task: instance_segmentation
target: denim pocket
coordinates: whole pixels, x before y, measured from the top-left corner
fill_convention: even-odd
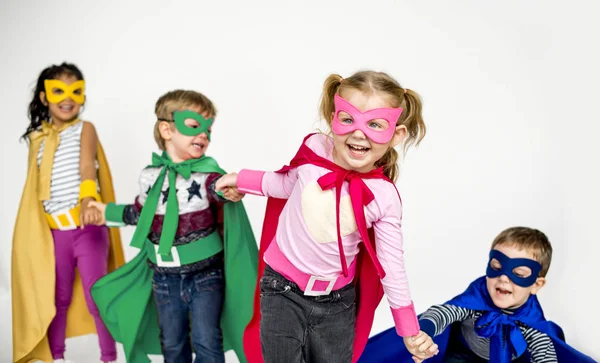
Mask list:
[[[356,291],[354,286],[350,289],[339,293],[340,294],[339,298],[339,302],[345,309],[349,309],[355,306],[356,304],[355,299],[356,301]]]
[[[351,298],[343,298],[340,300],[340,304],[346,309],[349,309],[356,305],[354,296]]]
[[[222,290],[224,285],[224,276],[223,269],[219,268],[200,273],[194,277],[194,284],[196,292],[217,291]]]
[[[170,303],[169,286],[165,283],[161,283],[153,282],[152,285],[152,289],[155,297],[155,301],[157,306],[165,305]]]
[[[263,275],[260,280],[259,284],[260,288],[261,296],[271,296],[284,294],[291,291],[291,286],[284,281],[279,279],[276,277],[268,275]]]

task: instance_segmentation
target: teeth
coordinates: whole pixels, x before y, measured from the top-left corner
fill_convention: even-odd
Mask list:
[[[348,146],[351,150],[360,154],[362,154],[366,153],[369,149],[370,148],[356,145],[348,145]]]
[[[362,155],[366,154],[367,151],[368,153],[369,148],[361,146],[353,145],[348,145],[349,148],[351,152],[355,155]]]

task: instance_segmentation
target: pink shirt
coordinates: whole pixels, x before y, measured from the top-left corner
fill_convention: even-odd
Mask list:
[[[324,277],[336,277],[342,274],[336,231],[335,189],[322,191],[317,182],[318,178],[326,174],[330,170],[310,164],[306,164],[285,173],[267,172],[263,174],[260,191],[252,187],[253,183],[248,176],[249,171],[242,170],[238,177],[238,188],[243,192],[288,199],[279,219],[276,240],[281,251],[296,268],[307,274]],[[387,275],[381,281],[390,306],[394,309],[407,306],[412,304],[403,256],[403,236],[401,227],[402,205],[395,187],[390,182],[380,179],[364,179],[365,183],[375,196],[374,200],[365,207],[365,213],[367,228],[374,228],[377,257]],[[340,207],[342,242],[348,266],[353,262],[359,251],[360,238],[349,197],[348,182],[344,182]],[[306,145],[320,156],[332,161],[333,142],[327,135],[315,134],[306,141]]]

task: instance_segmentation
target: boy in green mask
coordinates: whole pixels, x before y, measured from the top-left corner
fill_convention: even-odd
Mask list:
[[[154,135],[162,155],[153,154],[152,164],[143,170],[140,179],[140,192],[134,204],[126,205],[89,203],[103,212],[107,222],[137,226],[130,245],[140,249],[140,253],[124,267],[100,280],[92,287],[92,294],[109,330],[117,342],[123,343],[127,361],[133,363],[149,362],[147,354],[162,354],[167,362],[192,362],[192,350],[196,355],[194,362],[224,362],[224,350],[234,349],[240,361],[245,362],[242,344],[243,331],[252,316],[253,288],[257,274],[257,246],[242,203],[234,203],[227,200],[239,201],[242,196],[236,189],[226,190],[222,195],[215,193],[215,182],[225,173],[212,158],[204,155],[211,141],[211,133],[216,111],[212,102],[202,94],[192,91],[176,90],[163,95],[156,103],[155,111],[157,118]]]

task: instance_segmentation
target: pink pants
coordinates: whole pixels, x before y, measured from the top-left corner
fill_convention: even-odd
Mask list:
[[[56,270],[55,297],[56,315],[49,328],[48,334],[50,349],[54,359],[64,358],[66,334],[67,312],[71,302],[76,267],[79,271],[84,289],[85,299],[89,310],[94,319],[98,335],[102,361],[109,361],[116,360],[116,343],[105,326],[90,293],[90,288],[96,281],[107,273],[107,262],[109,250],[109,243],[108,229],[103,226],[86,226],[83,230],[79,228],[67,231],[52,230],[55,248]]]

